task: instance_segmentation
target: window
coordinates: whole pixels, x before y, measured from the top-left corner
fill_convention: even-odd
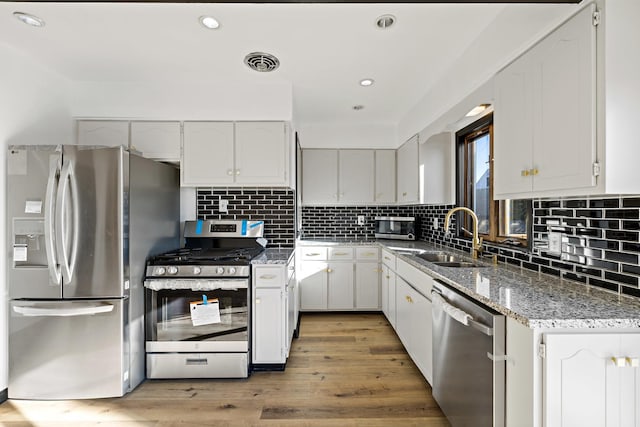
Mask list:
[[[471,208],[476,214],[478,218],[478,233],[487,241],[527,246],[532,209],[530,200],[510,200],[494,201],[493,196],[493,115],[489,114],[458,132],[456,136],[458,143],[458,205]],[[473,227],[470,215],[464,215],[464,220],[459,215],[459,235],[470,235]]]

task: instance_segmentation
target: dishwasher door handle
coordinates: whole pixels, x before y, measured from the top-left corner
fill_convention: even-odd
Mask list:
[[[433,291],[431,292],[433,304],[441,306],[443,310],[448,316],[462,324],[470,327],[488,336],[493,336],[493,328],[492,328],[474,320],[472,316],[464,311],[448,303],[444,298],[440,292]]]

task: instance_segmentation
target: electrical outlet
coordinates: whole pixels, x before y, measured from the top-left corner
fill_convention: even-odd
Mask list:
[[[358,216],[357,217],[357,224],[360,225],[365,225],[365,216],[361,215],[360,215]]]
[[[438,229],[438,218],[433,218],[433,227],[434,229]]]
[[[549,246],[548,249],[549,253],[555,254],[559,254],[561,253],[562,245],[562,233],[556,232],[549,232],[548,235]]]
[[[222,213],[227,213],[228,211],[228,200],[220,199],[219,202],[219,212]]]

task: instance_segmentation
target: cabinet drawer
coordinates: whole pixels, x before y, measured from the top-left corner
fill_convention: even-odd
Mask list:
[[[255,287],[259,288],[270,287],[280,287],[284,285],[285,281],[285,266],[274,266],[272,267],[255,267],[255,277],[254,279]]]
[[[382,249],[382,263],[390,268],[391,270],[396,271],[396,255],[389,251],[384,249]]]
[[[350,247],[333,247],[329,249],[329,260],[352,260],[354,255],[354,248]]]
[[[312,260],[310,261],[316,260],[321,261],[327,259],[327,247],[301,247],[300,250],[300,256],[302,260]]]
[[[397,274],[422,294],[429,299],[431,299],[430,295],[433,284],[433,278],[427,274],[422,272],[401,259],[397,260]]]
[[[379,249],[376,247],[358,247],[360,248],[356,248],[356,258],[359,260],[378,260],[379,254]]]

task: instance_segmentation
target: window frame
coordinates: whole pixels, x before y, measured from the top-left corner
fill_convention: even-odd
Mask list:
[[[456,132],[456,198],[457,206],[464,206],[472,208],[472,189],[469,183],[470,165],[470,143],[480,136],[488,133],[490,140],[489,163],[490,184],[489,193],[489,234],[479,234],[485,241],[497,244],[503,244],[507,241],[518,244],[519,247],[530,248],[532,238],[532,203],[529,199],[525,221],[526,225],[526,237],[500,235],[501,219],[501,201],[494,198],[494,147],[493,112],[476,119],[477,120]],[[462,237],[468,237],[461,228],[472,231],[472,220],[470,215],[459,212],[457,218],[457,236]]]

